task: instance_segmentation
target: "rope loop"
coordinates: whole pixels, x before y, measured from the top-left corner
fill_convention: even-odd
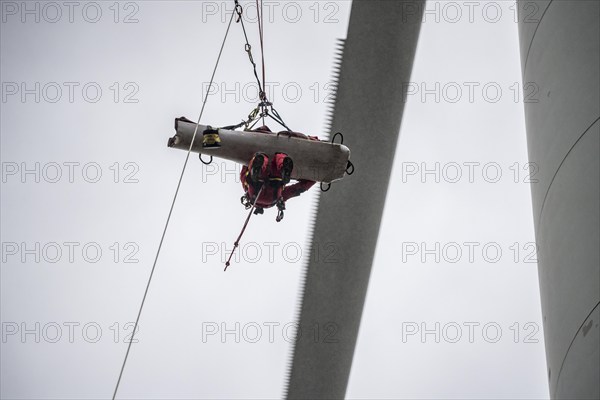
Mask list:
[[[238,23],[241,21],[243,12],[242,6],[239,4],[238,0],[235,0],[235,10],[234,8],[236,15],[236,23]]]

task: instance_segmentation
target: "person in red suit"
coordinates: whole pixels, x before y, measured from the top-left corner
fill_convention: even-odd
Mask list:
[[[247,166],[243,166],[240,177],[245,194],[241,199],[242,204],[248,209],[255,205],[255,214],[262,214],[265,208],[278,207],[277,223],[282,220],[286,201],[301,194],[311,188],[316,183],[313,181],[300,179],[296,184],[289,184],[293,168],[293,161],[286,153],[276,153],[271,157],[264,153],[256,153],[249,162]],[[319,140],[315,137],[309,137],[299,133],[291,132],[281,132],[281,134],[312,140]],[[273,134],[268,127],[262,126],[254,131],[269,134]]]

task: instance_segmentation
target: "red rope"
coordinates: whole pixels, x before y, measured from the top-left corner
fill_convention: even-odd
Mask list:
[[[225,262],[225,267],[224,271],[226,271],[230,264],[231,259],[236,249],[239,245],[239,242],[241,238],[244,233],[247,226],[254,210],[255,209],[255,205],[262,192],[264,186],[264,182],[257,195],[246,219],[242,229],[239,235],[234,243],[234,247],[226,263]]]

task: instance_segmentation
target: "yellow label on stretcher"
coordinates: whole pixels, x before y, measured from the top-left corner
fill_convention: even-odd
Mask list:
[[[220,143],[221,141],[220,137],[219,137],[218,133],[212,133],[208,134],[204,134],[203,137],[203,144],[206,145],[212,145],[216,143]]]

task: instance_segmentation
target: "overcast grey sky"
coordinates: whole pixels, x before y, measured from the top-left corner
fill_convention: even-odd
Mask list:
[[[186,153],[165,147],[173,132],[173,119],[183,115],[196,120],[233,3],[228,1],[56,2],[20,2],[2,1],[1,50],[2,265],[1,270],[1,398],[110,398],[134,321]],[[514,3],[510,2],[429,2],[420,38],[384,216],[347,395],[351,398],[548,398],[529,186],[524,126],[523,99],[538,100],[534,85],[522,92]],[[124,398],[280,398],[292,339],[302,260],[308,256],[306,236],[318,189],[289,202],[285,220],[277,225],[273,209],[253,219],[241,244],[239,259],[223,274],[222,265],[245,218],[236,164],[218,161],[206,168],[192,154],[182,185],[118,396]],[[335,41],[345,37],[351,2],[266,1],[265,51],[269,95],[291,129],[323,137]],[[256,90],[239,25],[233,25],[202,122],[214,125],[237,123],[255,106]],[[243,2],[255,58],[260,59],[254,10],[251,2]]]

